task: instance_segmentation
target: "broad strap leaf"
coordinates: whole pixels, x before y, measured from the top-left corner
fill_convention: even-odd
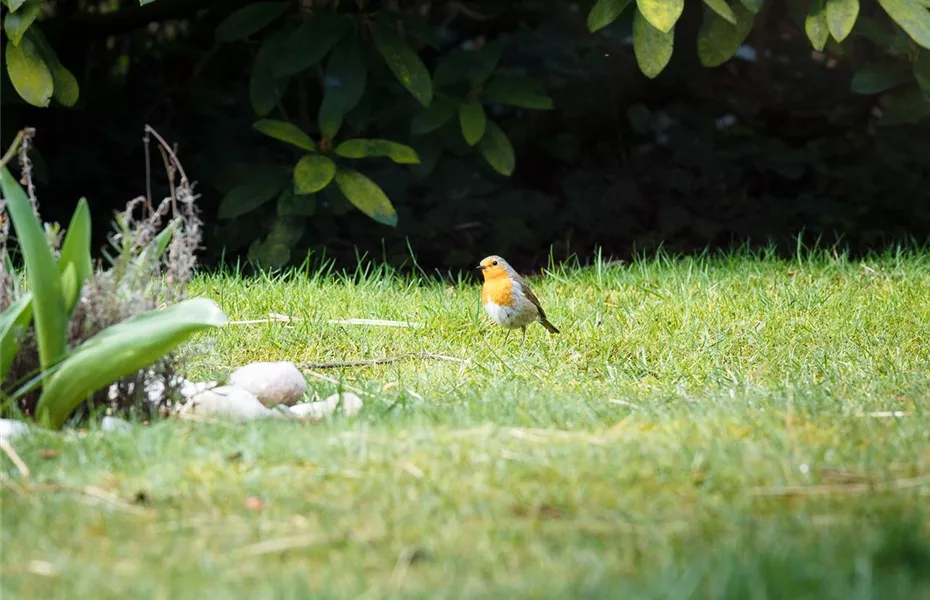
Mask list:
[[[468,145],[473,146],[479,142],[485,133],[486,125],[486,116],[482,104],[477,100],[471,99],[462,104],[459,110],[459,117],[460,127],[464,138]]]
[[[826,8],[827,20],[828,26],[830,33],[837,42],[842,42],[852,31],[858,17],[859,11],[859,0],[827,0]]]
[[[322,155],[310,154],[302,157],[295,166],[293,172],[294,189],[301,194],[313,194],[323,189],[331,182],[336,171],[336,165],[331,159]]]
[[[316,151],[316,146],[312,139],[297,126],[292,123],[284,121],[269,119],[263,119],[253,123],[253,128],[262,133],[277,140],[285,142],[305,150],[312,151]]]
[[[588,31],[595,32],[607,26],[617,19],[626,7],[630,4],[631,0],[597,0],[588,15],[587,20]]]
[[[58,263],[65,309],[69,319],[73,310],[80,298],[80,291],[85,281],[91,274],[93,269],[91,251],[91,217],[89,208],[86,198],[81,198],[78,203],[66,232],[59,255]]]
[[[510,176],[515,168],[515,160],[514,151],[510,141],[504,131],[492,120],[487,119],[485,132],[478,145],[478,150],[493,169],[504,176]]]
[[[225,43],[247,38],[267,27],[286,11],[290,3],[286,2],[253,2],[229,14],[217,27],[215,31],[215,38],[217,42]]]
[[[916,43],[926,49],[930,49],[930,9],[922,4],[917,0],[877,0],[884,10]]]
[[[488,83],[484,91],[484,99],[489,102],[493,102],[521,108],[546,110],[554,108],[551,98],[547,96],[541,84],[532,78],[520,75],[499,74],[494,76]]]
[[[684,0],[637,0],[637,4],[638,12],[656,29],[664,33],[669,33],[682,14],[684,7]]]
[[[378,222],[395,228],[397,224],[397,215],[393,206],[381,188],[369,178],[357,171],[349,169],[340,168],[335,175],[335,180],[338,188],[351,203],[362,212]]]
[[[829,31],[826,10],[824,0],[811,0],[809,10],[805,19],[805,31],[814,49],[819,51],[823,51],[829,36]]]
[[[674,28],[665,33],[652,25],[641,12],[637,11],[633,21],[633,46],[636,59],[641,71],[649,78],[655,78],[667,65],[673,53],[674,41]]]
[[[703,20],[698,32],[697,49],[700,63],[706,67],[715,67],[723,64],[733,56],[752,30],[755,15],[742,5],[734,5],[733,12],[736,21],[735,25],[726,21],[716,12],[708,9],[704,11]]]
[[[432,81],[428,71],[420,58],[405,40],[390,27],[375,22],[372,27],[377,47],[388,66],[400,83],[424,106],[429,106],[432,100]]]
[[[335,149],[336,154],[343,157],[356,159],[361,158],[386,157],[399,164],[418,164],[420,160],[415,150],[408,146],[388,140],[380,139],[350,139],[339,144]]]
[[[52,75],[47,65],[41,57],[35,44],[30,37],[26,36],[21,40],[19,45],[14,45],[12,40],[8,40],[6,46],[5,59],[8,75],[11,83],[18,94],[29,104],[39,107],[47,107],[50,103],[53,94],[54,82]]]

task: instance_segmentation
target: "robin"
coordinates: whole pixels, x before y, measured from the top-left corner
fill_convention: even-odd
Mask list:
[[[550,332],[556,334],[561,332],[549,322],[539,301],[523,279],[504,259],[496,255],[492,255],[483,259],[478,266],[482,273],[484,281],[482,288],[482,303],[491,320],[508,329],[508,338],[512,329],[519,327],[523,329],[523,342],[525,343],[527,326],[536,321],[540,323]]]

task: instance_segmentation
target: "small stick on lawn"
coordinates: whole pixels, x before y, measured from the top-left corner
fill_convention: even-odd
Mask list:
[[[7,439],[0,438],[0,448],[4,452],[17,468],[24,479],[28,479],[30,476],[30,472],[28,467],[22,460]]]
[[[299,363],[297,366],[302,369],[323,369],[340,368],[386,364],[399,361],[408,358],[419,358],[448,361],[462,363],[467,362],[459,358],[427,352],[416,352],[392,356],[369,359],[350,361],[320,362],[313,362]]]

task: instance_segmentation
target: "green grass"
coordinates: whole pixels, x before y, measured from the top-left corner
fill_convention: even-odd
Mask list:
[[[216,299],[233,320],[262,318],[272,311],[301,318],[294,324],[235,325],[200,340],[195,370],[202,378],[251,360],[324,361],[362,359],[424,350],[460,358],[463,362],[410,360],[379,366],[326,371],[308,381],[320,398],[347,386],[366,393],[362,415],[309,425],[281,421],[243,424],[168,422],[136,426],[132,434],[38,435],[14,442],[32,472],[32,489],[25,486],[10,461],[3,459],[2,597],[13,598],[661,598],[930,599],[930,344],[930,256],[902,251],[855,261],[818,252],[789,262],[763,254],[556,268],[530,280],[561,337],[534,324],[523,347],[518,332],[506,343],[480,309],[476,282],[436,283],[374,269],[351,276],[298,272],[277,278],[242,279],[232,274],[201,277],[191,290]],[[418,329],[335,325],[329,319],[390,318],[423,323]],[[901,419],[868,416],[876,411],[905,411]],[[265,509],[249,508],[247,498],[258,497]]]

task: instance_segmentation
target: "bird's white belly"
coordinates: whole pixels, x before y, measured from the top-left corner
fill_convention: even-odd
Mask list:
[[[524,298],[516,298],[512,306],[502,306],[492,302],[484,303],[484,308],[491,319],[498,324],[506,328],[513,328],[524,327],[536,320],[537,316],[536,306]]]

